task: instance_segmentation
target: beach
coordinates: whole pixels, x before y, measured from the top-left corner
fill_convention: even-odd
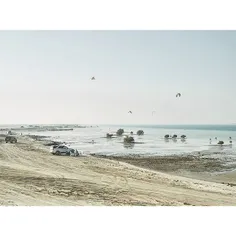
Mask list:
[[[201,165],[198,157],[194,157],[190,160],[183,159],[181,160],[165,157],[161,160],[151,162],[151,159],[114,158],[107,158],[91,155],[75,157],[67,156],[55,156],[49,153],[49,147],[44,145],[47,141],[39,141],[26,136],[19,136],[16,144],[5,143],[2,137],[0,147],[0,205],[23,206],[126,206],[183,206],[187,205],[198,206],[231,206],[236,205],[236,173],[233,171],[220,173],[216,173],[217,168],[222,164],[216,159],[213,160],[207,157]],[[179,163],[179,169],[176,163]]]

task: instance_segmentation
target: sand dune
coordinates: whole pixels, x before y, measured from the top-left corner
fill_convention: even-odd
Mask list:
[[[69,206],[82,205],[164,205],[168,206],[173,205],[236,205],[236,187],[224,184],[171,175],[141,168],[124,162],[93,157],[78,157],[56,156],[49,154],[48,147],[43,146],[42,142],[30,140],[30,139],[22,136],[17,144],[12,144],[0,143],[0,205],[44,206],[49,205],[60,206],[65,205]]]

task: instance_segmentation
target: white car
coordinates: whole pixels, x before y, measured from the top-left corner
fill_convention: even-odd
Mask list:
[[[70,148],[64,145],[55,145],[50,147],[50,152],[54,155],[64,155],[62,154],[66,155],[75,156],[79,156],[79,152],[76,149]]]
[[[64,145],[60,145],[56,146],[51,146],[50,148],[50,152],[55,155],[61,155],[65,154],[66,155],[70,155],[71,148],[68,147]]]

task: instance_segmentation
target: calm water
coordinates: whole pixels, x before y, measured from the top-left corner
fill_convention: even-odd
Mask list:
[[[236,125],[178,125],[167,126],[155,125],[109,125],[104,125],[97,128],[81,128],[70,131],[45,132],[31,133],[32,134],[38,134],[51,136],[55,140],[60,141],[64,141],[72,146],[85,153],[91,153],[111,155],[113,156],[120,155],[140,154],[146,156],[156,156],[192,153],[200,151],[210,154],[211,157],[217,155],[229,159],[236,160],[236,148],[234,145],[234,140],[236,140]],[[142,142],[139,144],[135,144],[131,147],[124,146],[122,142],[123,138],[106,139],[105,136],[107,132],[116,132],[118,128],[123,128],[127,132],[133,131],[135,133],[140,129],[144,130],[145,136],[139,136],[135,135],[133,136],[136,142]],[[176,141],[170,140],[166,142],[163,137],[166,133],[171,135],[176,134],[180,137],[183,133],[187,136],[186,143],[179,140]],[[221,147],[215,145],[220,140],[224,141],[227,146]],[[232,137],[233,145],[229,147],[229,137]],[[209,138],[212,138],[212,145],[209,144]],[[94,140],[95,144],[89,143]],[[216,136],[219,140],[214,140]]]

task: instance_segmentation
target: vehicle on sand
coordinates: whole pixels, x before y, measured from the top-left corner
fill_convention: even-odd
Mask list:
[[[78,156],[79,154],[77,150],[70,148],[65,145],[54,145],[50,147],[50,152],[54,155],[63,155]]]
[[[8,143],[8,142],[11,143],[17,143],[17,141],[16,137],[12,136],[8,136],[5,138],[5,142]]]

